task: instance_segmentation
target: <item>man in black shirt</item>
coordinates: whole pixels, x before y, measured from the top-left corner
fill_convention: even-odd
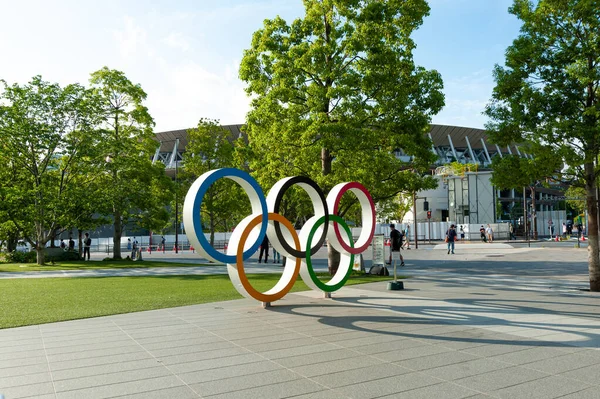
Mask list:
[[[390,238],[391,240],[389,262],[387,263],[391,264],[392,260],[392,252],[400,252],[402,244],[403,236],[401,232],[395,229],[395,224],[390,224],[391,231],[390,232]],[[404,261],[402,256],[400,253],[400,258],[401,262],[400,266],[404,266]]]

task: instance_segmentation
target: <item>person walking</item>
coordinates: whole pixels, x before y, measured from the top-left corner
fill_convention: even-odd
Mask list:
[[[70,251],[74,251],[75,249],[75,242],[72,237],[73,236],[69,236],[68,246],[68,250]]]
[[[486,231],[483,225],[481,225],[480,230],[479,229],[480,233],[481,242],[486,242]]]
[[[516,240],[516,237],[514,233],[514,227],[512,223],[509,223],[509,230],[510,236],[510,240]]]
[[[464,242],[465,236],[465,232],[463,227],[461,224],[460,229],[460,236],[461,242]]]
[[[457,237],[457,233],[454,224],[452,224],[448,230],[446,232],[446,239],[448,250],[448,254],[452,253],[453,255],[455,252],[455,241]]]
[[[398,252],[401,263],[400,266],[405,266],[404,261],[402,256],[400,252],[401,250],[403,238],[403,234],[395,228],[395,224],[390,224],[390,240],[391,240],[389,261],[388,264],[392,264],[392,252]]]
[[[566,223],[563,222],[562,227],[562,235],[565,240],[567,237],[567,227]]]
[[[279,252],[273,246],[273,263],[280,263],[281,261],[281,257]]]
[[[89,236],[89,233],[85,233],[84,245],[83,252],[83,259],[85,262],[86,258],[86,253],[88,262],[90,259],[90,251],[92,240]]]
[[[268,261],[269,245],[269,241],[266,235],[265,236],[260,246],[259,261],[259,263],[261,263],[264,253],[264,263],[267,263]]]
[[[493,242],[493,231],[490,225],[491,224],[487,224],[486,233],[487,237],[487,241],[490,243]]]
[[[131,255],[131,259],[134,260],[136,259],[138,245],[138,241],[137,241],[135,236],[134,235],[132,242],[131,250],[132,249]]]

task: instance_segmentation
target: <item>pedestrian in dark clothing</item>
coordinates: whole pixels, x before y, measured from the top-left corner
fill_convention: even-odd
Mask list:
[[[264,262],[267,263],[269,250],[269,241],[266,235],[265,236],[260,246],[259,261],[259,263],[261,263],[264,253]]]
[[[90,258],[90,251],[92,240],[89,236],[89,233],[85,233],[84,245],[83,256],[84,262],[86,259],[86,253],[87,255],[87,259],[89,262]]]
[[[486,242],[487,241],[486,236],[486,230],[483,225],[482,225],[479,231],[480,231],[481,240],[482,242]]]
[[[72,237],[69,237],[68,248],[69,251],[74,251],[75,247],[75,242]]]
[[[399,231],[395,229],[395,224],[390,224],[391,231],[390,232],[390,237],[391,243],[390,248],[389,265],[392,261],[392,252],[398,252],[401,262],[400,266],[404,266],[404,261],[402,256],[400,253],[402,245],[403,238],[403,234]]]
[[[455,246],[455,242],[457,237],[457,233],[455,229],[455,225],[453,224],[452,224],[446,233],[446,240],[448,248],[448,254],[452,253],[453,254],[454,254]]]

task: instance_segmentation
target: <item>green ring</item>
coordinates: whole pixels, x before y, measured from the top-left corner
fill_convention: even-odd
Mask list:
[[[318,288],[325,292],[332,292],[338,290],[343,287],[349,277],[352,270],[352,266],[354,263],[354,254],[350,254],[350,264],[347,272],[343,279],[338,284],[332,285],[328,285],[327,283],[323,283],[318,277],[314,271],[312,265],[310,251],[306,251],[306,263],[309,274],[312,280]],[[350,229],[344,220],[344,219],[336,215],[329,215],[329,221],[336,222],[342,226],[350,238],[350,246],[354,249],[354,243],[352,239],[352,234]],[[325,216],[321,216],[316,222],[309,233],[307,240],[307,248],[311,248],[312,240],[319,226],[323,224],[325,220]]]

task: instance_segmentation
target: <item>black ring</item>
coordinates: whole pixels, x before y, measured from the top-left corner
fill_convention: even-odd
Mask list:
[[[310,254],[311,256],[316,254],[326,240],[327,236],[329,221],[329,214],[328,207],[324,193],[318,185],[310,178],[302,176],[294,176],[287,180],[280,189],[275,199],[273,213],[279,213],[281,202],[284,194],[292,185],[299,184],[301,188],[303,184],[307,185],[314,189],[320,198],[323,205],[325,221],[322,235],[314,246],[310,250]],[[306,251],[298,251],[290,246],[285,239],[282,233],[281,227],[279,222],[274,221],[273,226],[274,226],[276,235],[283,248],[291,255],[297,258],[306,258]]]

